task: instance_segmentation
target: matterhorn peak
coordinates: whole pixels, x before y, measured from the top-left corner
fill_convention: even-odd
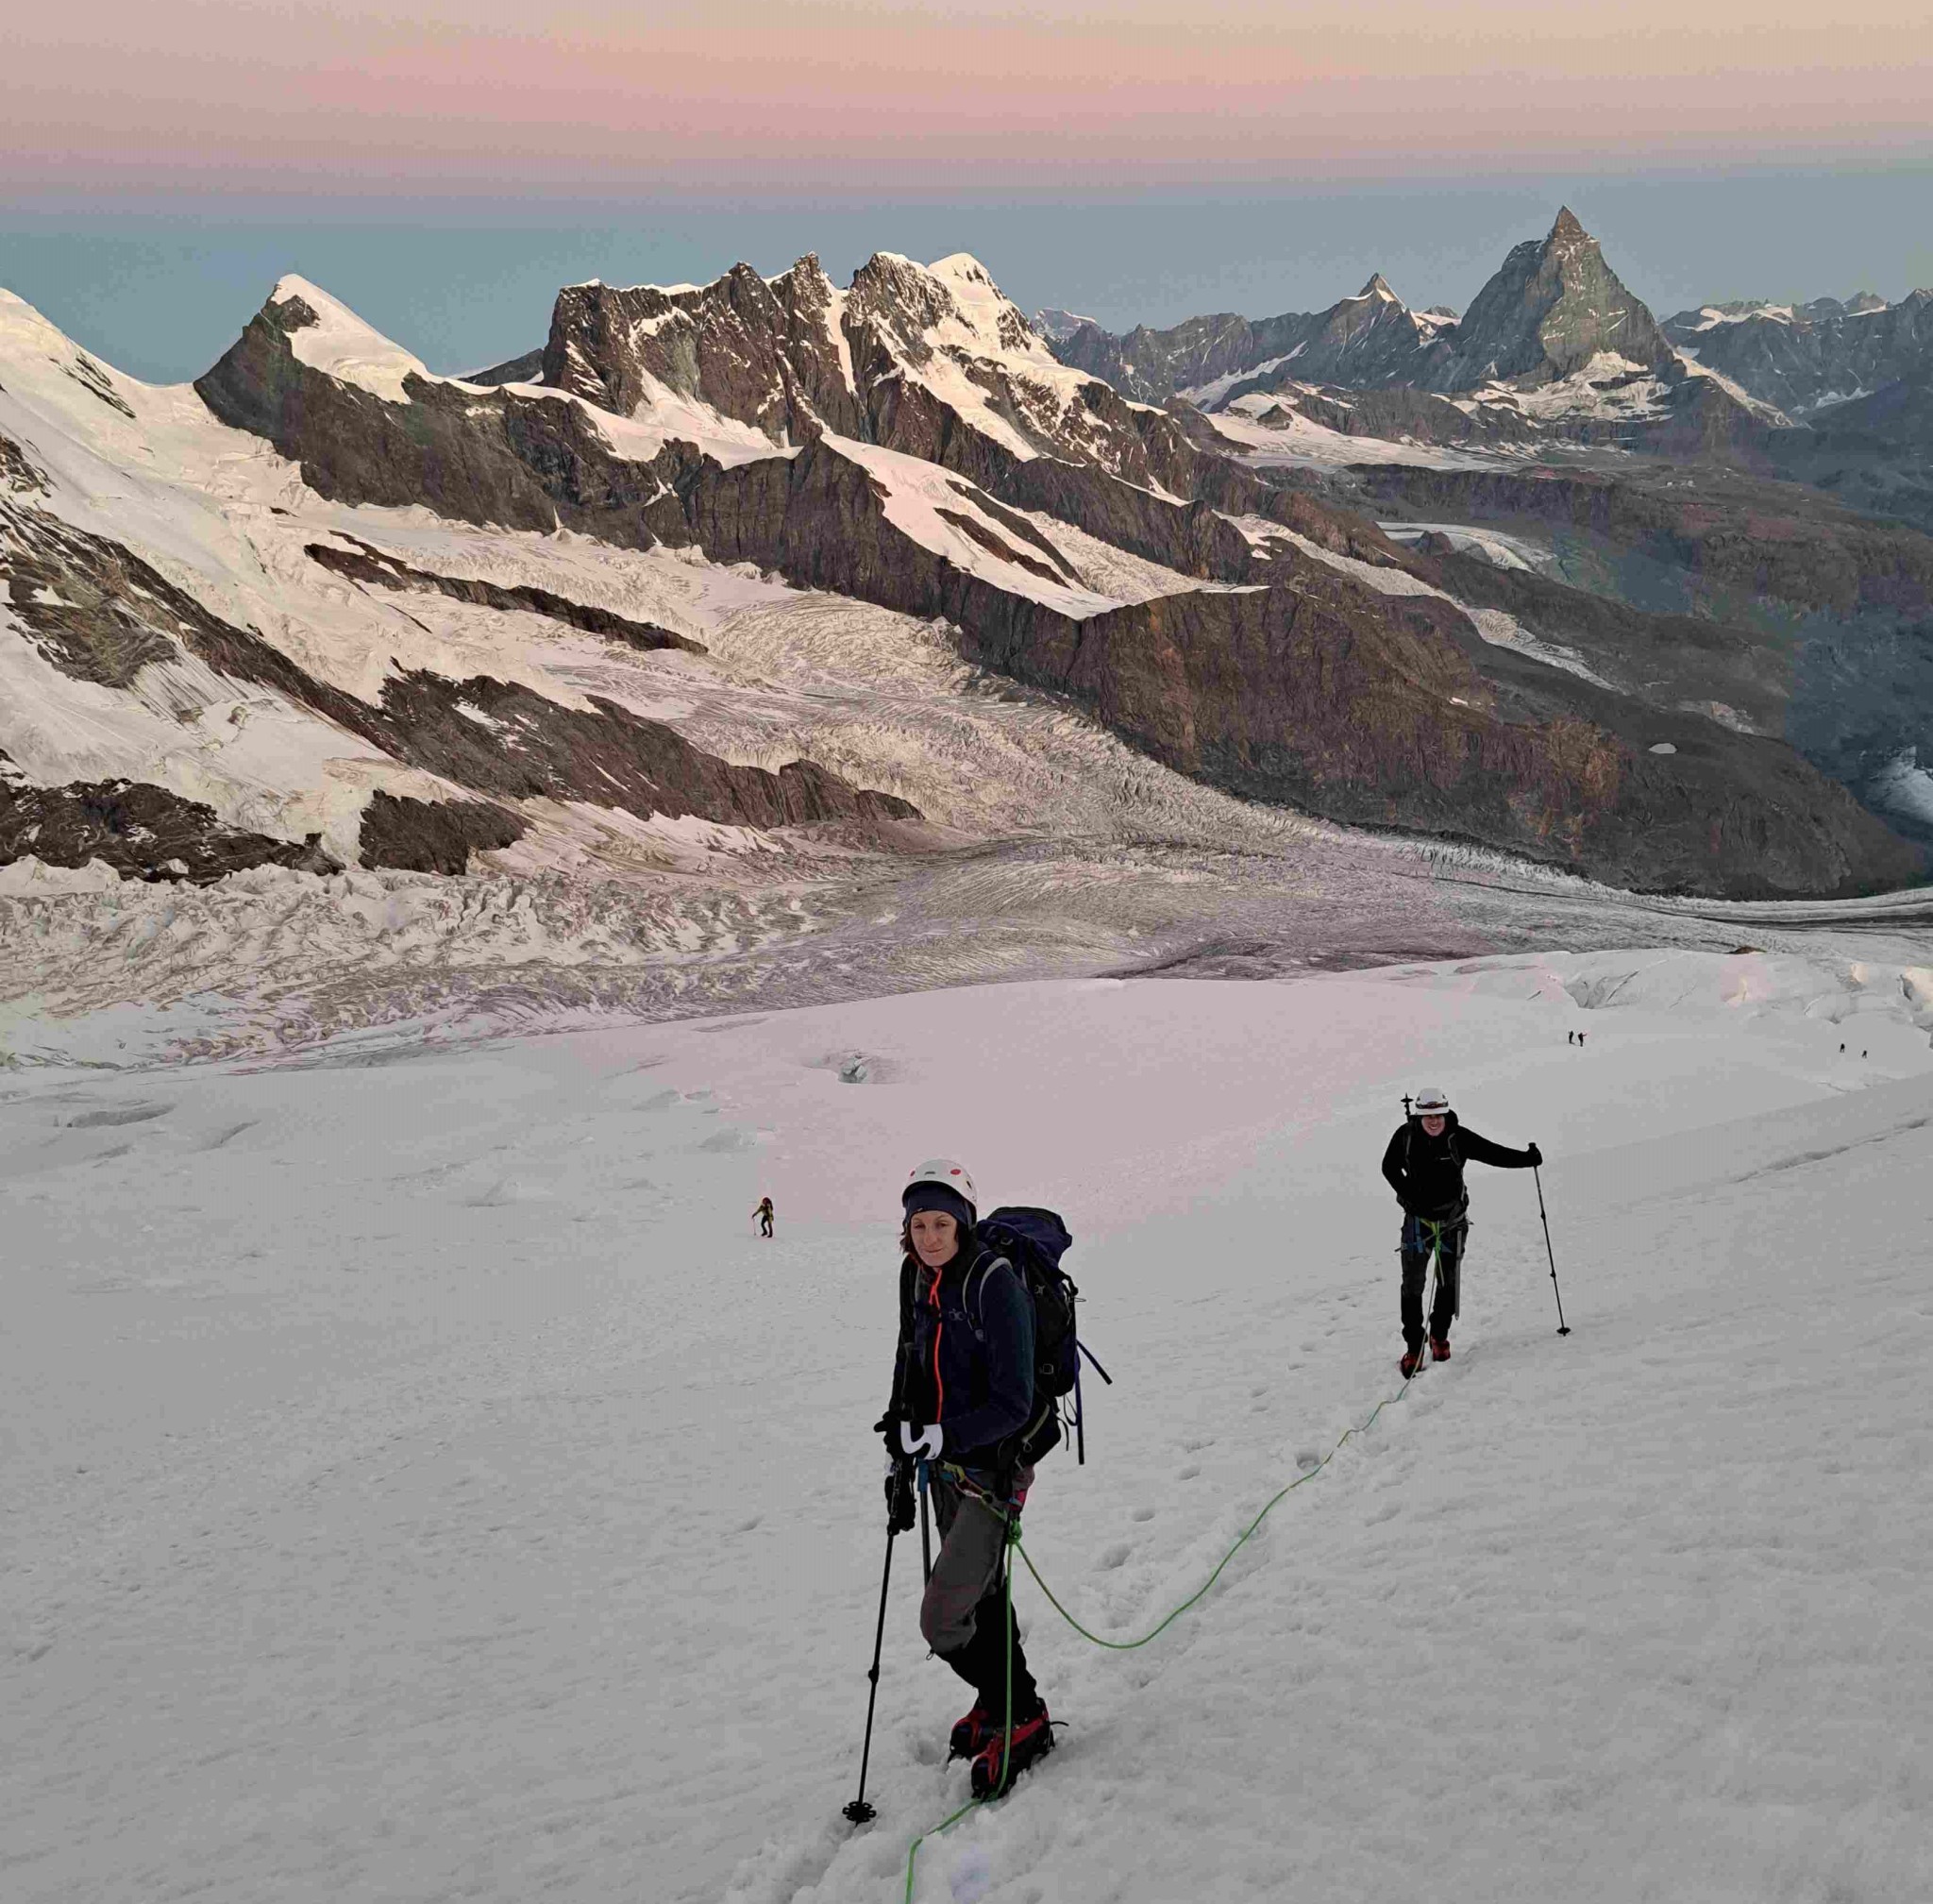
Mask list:
[[[1439,390],[1472,389],[1490,382],[1523,382],[1533,387],[1582,372],[1600,357],[1659,370],[1670,369],[1676,358],[1647,308],[1625,288],[1603,258],[1601,248],[1568,206],[1563,206],[1544,242],[1527,240],[1513,248],[1499,270],[1480,291],[1458,324],[1453,352],[1431,368],[1430,386]]]
[[[1381,272],[1377,270],[1370,278],[1358,295],[1358,298],[1375,298],[1394,303],[1402,302]]]

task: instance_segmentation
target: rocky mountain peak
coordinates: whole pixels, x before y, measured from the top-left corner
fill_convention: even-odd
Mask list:
[[[1473,300],[1458,326],[1450,353],[1431,368],[1431,388],[1461,391],[1502,380],[1533,387],[1567,379],[1604,356],[1649,369],[1675,368],[1675,355],[1647,307],[1625,288],[1604,260],[1598,244],[1567,207],[1561,209],[1546,238],[1519,244]]]
[[[1358,295],[1358,298],[1371,298],[1400,304],[1400,299],[1379,270],[1373,274]]]
[[[1568,206],[1562,206],[1559,210],[1546,242],[1547,245],[1572,247],[1587,245],[1596,249],[1598,242],[1589,234]]]

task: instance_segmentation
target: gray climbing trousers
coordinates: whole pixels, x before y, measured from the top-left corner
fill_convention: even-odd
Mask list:
[[[929,1471],[929,1487],[942,1542],[921,1605],[920,1628],[932,1650],[976,1688],[979,1706],[998,1722],[1004,1724],[1008,1629],[1002,1570],[1007,1532],[1005,1516],[987,1500],[936,1468]],[[1034,1683],[1026,1664],[1016,1624],[1012,1632],[1012,1680],[1016,1717],[1030,1715],[1038,1703]],[[1015,1500],[1023,1501],[1034,1472],[1023,1466],[1015,1475]]]

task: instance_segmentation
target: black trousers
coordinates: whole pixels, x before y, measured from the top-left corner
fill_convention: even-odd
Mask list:
[[[1410,1351],[1420,1347],[1424,1335],[1422,1312],[1423,1289],[1432,1253],[1437,1255],[1438,1277],[1429,1321],[1429,1335],[1446,1339],[1458,1307],[1460,1267],[1468,1234],[1468,1217],[1458,1216],[1438,1224],[1417,1217],[1406,1218],[1403,1226],[1400,1252],[1402,1266],[1401,1317],[1404,1339]]]

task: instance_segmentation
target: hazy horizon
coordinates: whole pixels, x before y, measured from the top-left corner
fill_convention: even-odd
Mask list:
[[[1327,307],[1380,270],[1410,304],[1463,307],[1514,243],[1543,235],[1561,202],[1572,205],[1626,283],[1659,313],[1729,297],[1807,298],[1872,290],[1891,299],[1933,280],[1933,243],[1924,220],[1933,165],[1874,170],[1363,182],[1343,188],[968,201],[832,199],[815,203],[487,204],[161,197],[151,207],[0,207],[0,282],[116,367],[155,382],[196,377],[220,356],[286,271],[318,281],[438,371],[475,369],[541,344],[557,287],[597,276],[613,282],[705,281],[742,261],[769,275],[813,250],[841,283],[876,249],[927,258],[971,250],[1022,309],[1065,306],[1118,329],[1226,310],[1252,317]]]

